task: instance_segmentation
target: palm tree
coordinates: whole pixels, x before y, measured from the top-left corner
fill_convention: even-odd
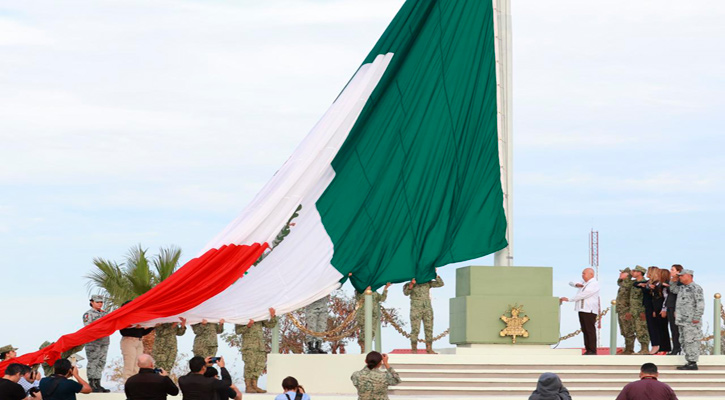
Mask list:
[[[96,269],[86,276],[89,281],[87,285],[90,291],[103,295],[106,299],[105,307],[109,311],[116,309],[126,302],[131,300],[147,292],[160,282],[166,279],[178,268],[182,250],[176,247],[161,248],[158,254],[154,256],[150,262],[147,254],[148,250],[139,245],[131,248],[126,255],[123,263],[119,263],[98,257],[93,260]],[[144,352],[149,354],[155,337],[153,333],[144,337]]]

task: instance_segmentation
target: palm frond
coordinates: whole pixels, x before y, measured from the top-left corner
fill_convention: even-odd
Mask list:
[[[126,255],[126,264],[123,273],[128,282],[135,297],[142,295],[151,289],[154,285],[155,278],[152,273],[148,259],[146,255],[147,250],[138,245],[137,247],[132,247]]]
[[[101,291],[103,295],[107,297],[107,308],[114,308],[119,306],[125,301],[131,297],[130,290],[128,283],[124,276],[123,271],[120,265],[112,261],[99,258],[94,258],[93,263],[97,269],[85,276],[90,281],[86,284],[90,292],[96,291]]]
[[[167,248],[161,248],[158,255],[153,259],[153,263],[156,270],[156,276],[155,274],[156,281],[153,283],[157,284],[166,279],[174,273],[179,266],[179,262],[181,255],[181,249],[174,246],[171,246]]]

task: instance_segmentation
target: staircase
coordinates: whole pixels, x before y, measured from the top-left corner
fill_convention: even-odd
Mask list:
[[[536,386],[539,375],[544,372],[553,372],[558,374],[574,399],[613,399],[627,383],[638,379],[639,367],[646,362],[654,362],[660,370],[660,380],[670,385],[675,391],[679,399],[712,399],[725,397],[725,356],[701,356],[699,371],[678,371],[675,366],[685,364],[682,356],[598,356],[532,357],[528,360],[520,357],[497,357],[497,361],[487,357],[466,357],[465,363],[458,362],[444,355],[421,356],[391,358],[391,364],[400,375],[403,382],[390,390],[390,395],[413,396],[434,396],[444,398],[467,396],[519,399],[527,399]]]

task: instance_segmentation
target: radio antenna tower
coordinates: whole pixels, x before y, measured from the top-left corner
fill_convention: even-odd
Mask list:
[[[599,281],[599,232],[592,229],[590,233],[590,265],[594,270],[597,281]],[[599,347],[601,342],[601,336],[602,320],[600,317],[597,327],[597,347]],[[599,314],[601,314],[601,301],[599,304]]]

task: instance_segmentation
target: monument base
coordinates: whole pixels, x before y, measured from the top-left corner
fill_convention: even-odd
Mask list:
[[[557,343],[559,338],[559,298],[553,296],[553,269],[549,267],[500,267],[468,266],[456,269],[456,297],[450,300],[450,342],[457,345],[490,344],[510,345],[515,340],[516,345],[548,345]],[[522,307],[517,324],[502,320],[502,316],[512,319],[511,307]],[[513,327],[523,328],[526,332],[516,337],[508,335]],[[503,332],[507,327],[509,332]]]

